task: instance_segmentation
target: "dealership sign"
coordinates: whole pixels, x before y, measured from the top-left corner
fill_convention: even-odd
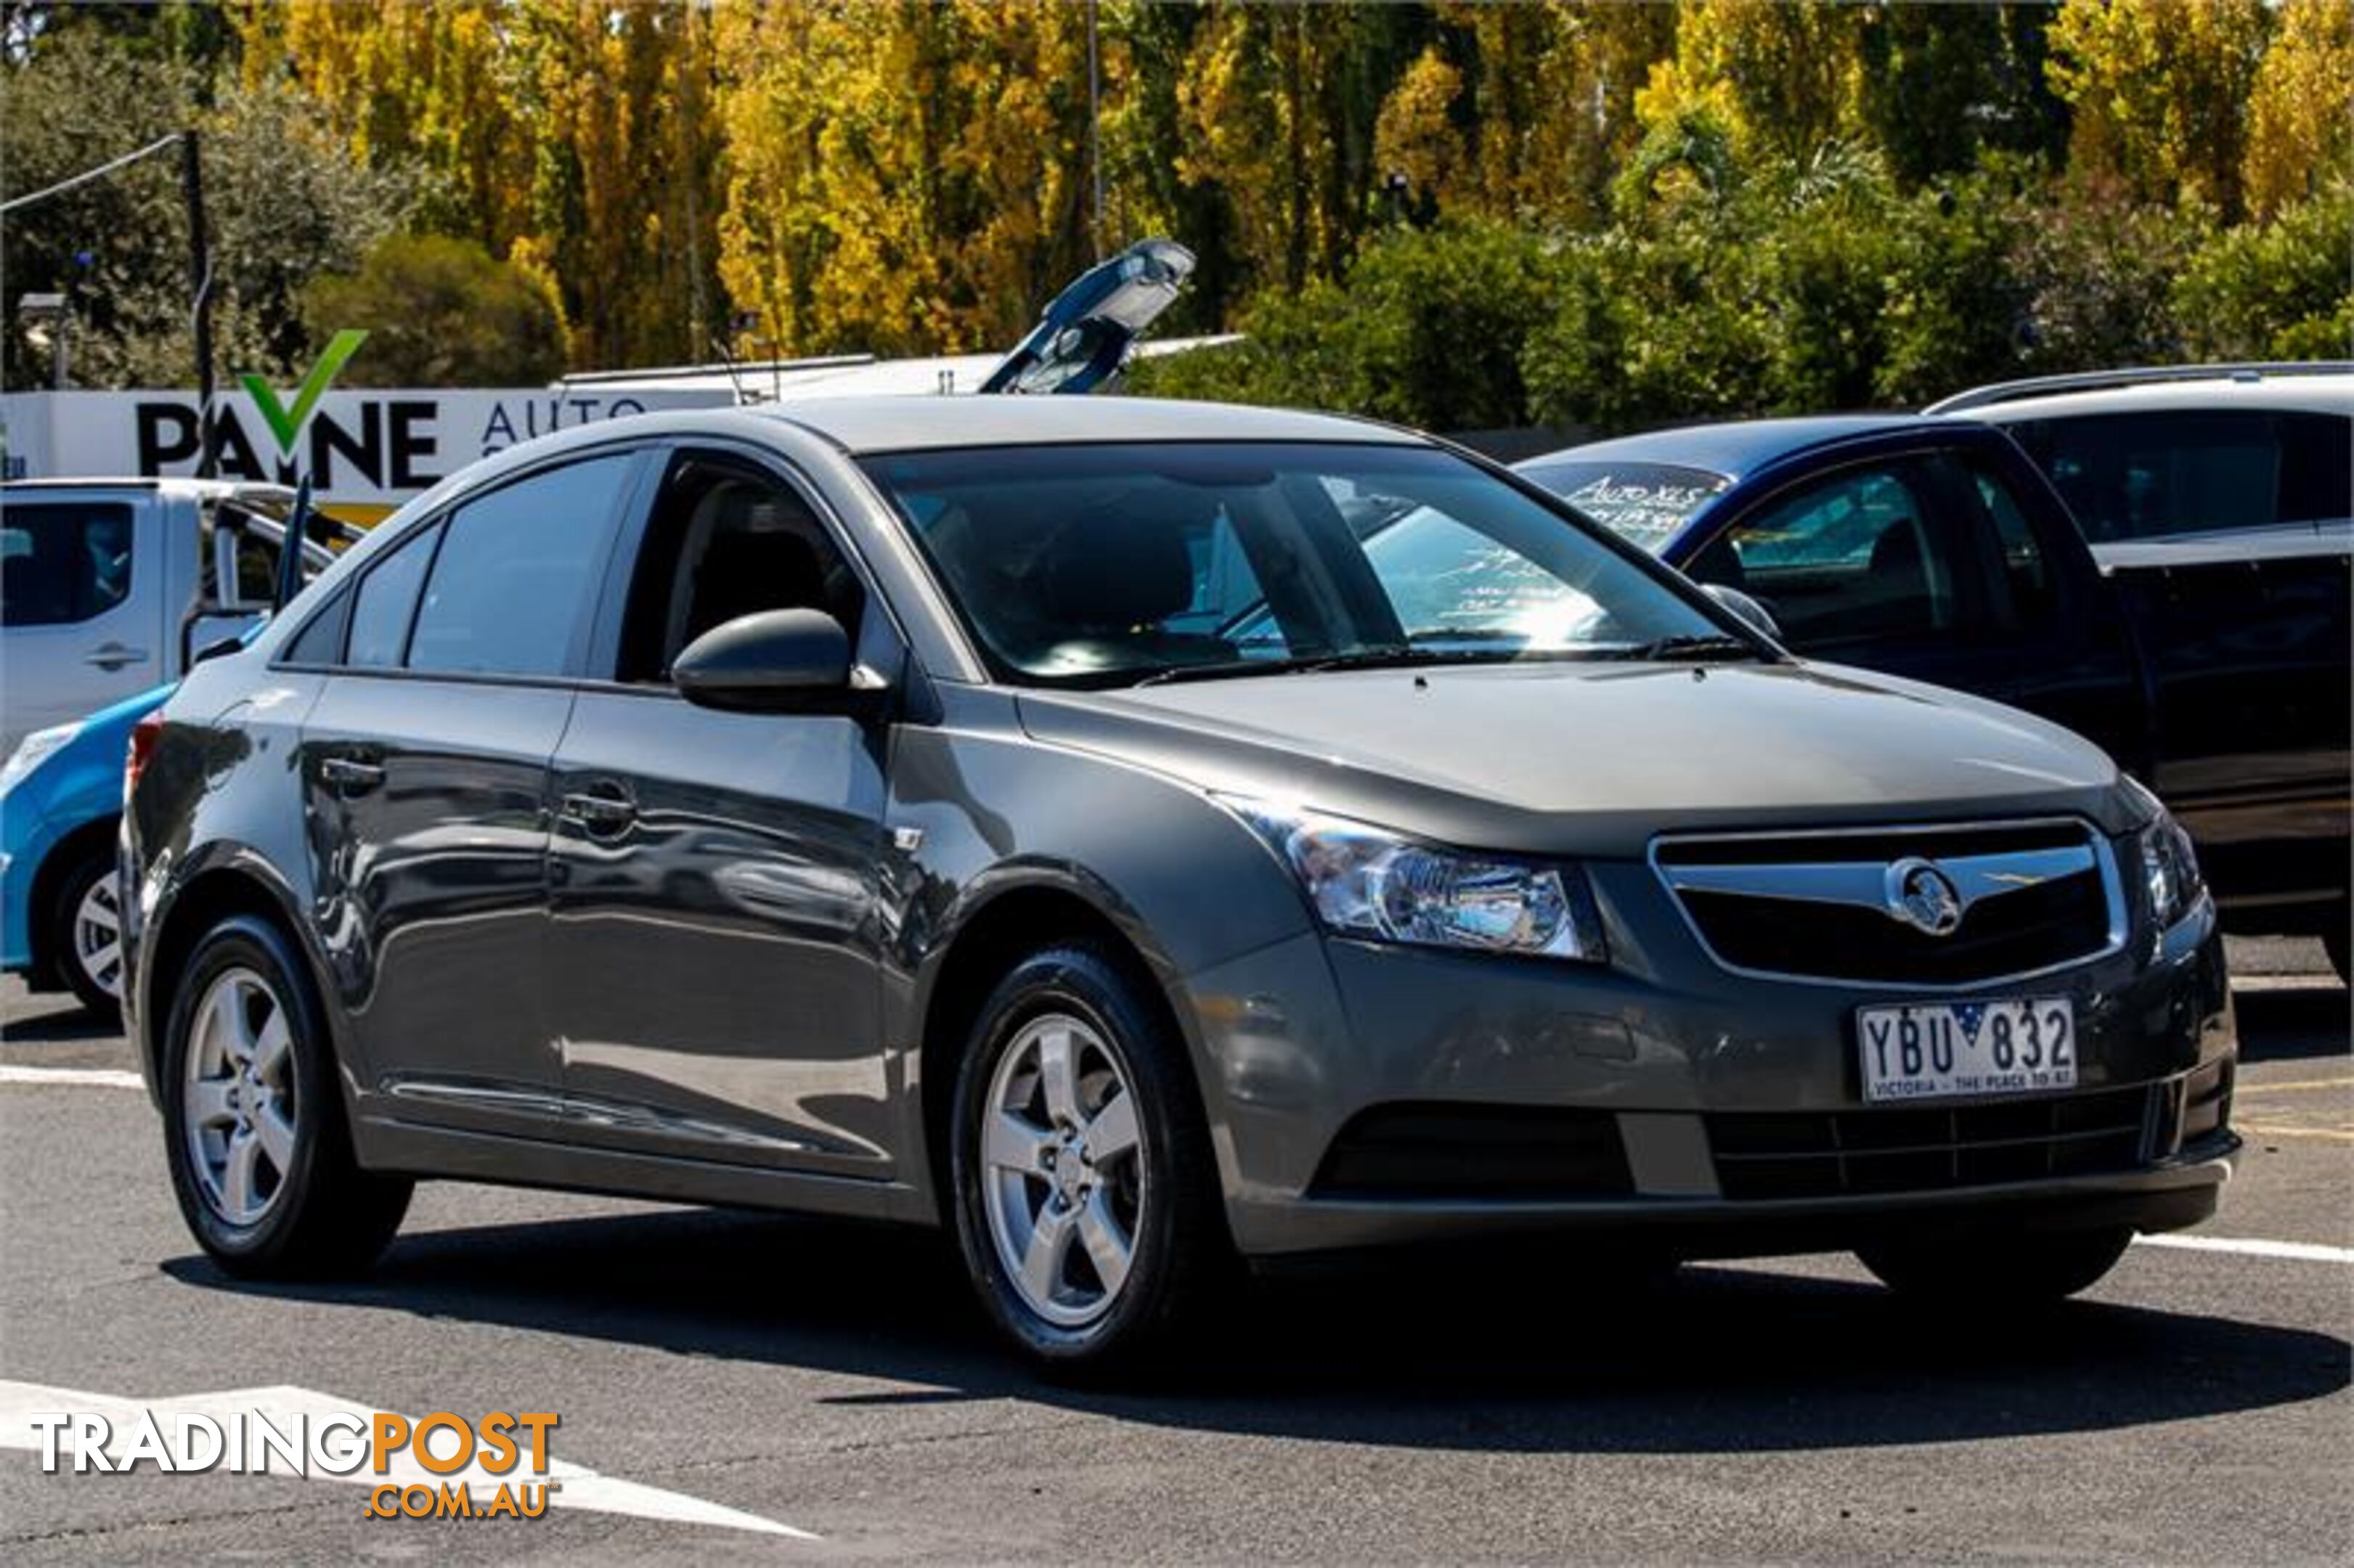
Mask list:
[[[328,385],[362,334],[341,334],[302,385],[284,395],[257,376],[217,396],[207,422],[194,393],[171,391],[21,393],[0,397],[7,479],[193,476],[208,440],[218,477],[288,482],[308,476],[323,500],[361,505],[395,505],[480,458],[540,435],[651,411],[730,405],[732,394],[709,390],[483,389],[335,390]]]

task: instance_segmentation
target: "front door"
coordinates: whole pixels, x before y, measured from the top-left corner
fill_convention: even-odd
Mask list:
[[[593,658],[610,681],[584,685],[554,765],[550,1022],[577,1137],[642,1152],[865,1177],[891,1175],[888,1069],[880,1036],[879,853],[885,791],[885,726],[843,714],[727,714],[689,705],[669,683],[669,665],[695,636],[737,616],[777,608],[822,608],[842,620],[866,662],[896,662],[896,638],[803,492],[790,478],[746,456],[686,450],[671,458],[626,581],[615,580]]]
[[[23,734],[87,715],[164,680],[167,638],[176,630],[164,627],[164,565],[169,552],[159,506],[111,498],[18,500],[12,494],[0,516],[0,664],[5,664],[5,699],[0,704],[0,756],[13,750]]]

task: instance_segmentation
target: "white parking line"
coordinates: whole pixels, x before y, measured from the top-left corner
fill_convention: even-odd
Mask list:
[[[144,1082],[138,1073],[113,1069],[39,1067],[0,1065],[0,1085],[13,1085],[144,1089]]]
[[[2137,1245],[2158,1247],[2354,1266],[2354,1248],[2315,1244],[2253,1238],[2234,1238],[2193,1234],[2168,1234],[2137,1236]]]

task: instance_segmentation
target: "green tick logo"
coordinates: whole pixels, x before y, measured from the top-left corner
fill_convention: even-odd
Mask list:
[[[281,404],[277,391],[259,374],[245,374],[239,377],[282,450],[292,456],[300,429],[341,368],[353,355],[369,334],[365,330],[348,329],[336,333],[315,365],[296,389],[291,408]]]

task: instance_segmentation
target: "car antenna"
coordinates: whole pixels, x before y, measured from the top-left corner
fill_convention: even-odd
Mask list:
[[[313,490],[311,478],[305,474],[299,482],[294,503],[282,527],[272,609],[274,613],[284,609],[302,588],[302,554],[313,510]]]
[[[731,345],[731,336],[749,332],[757,321],[751,313],[739,313],[734,322],[734,334],[726,337],[715,333],[710,340],[727,375],[738,407],[749,406],[759,401],[758,395],[748,390],[741,373],[741,367]]]

